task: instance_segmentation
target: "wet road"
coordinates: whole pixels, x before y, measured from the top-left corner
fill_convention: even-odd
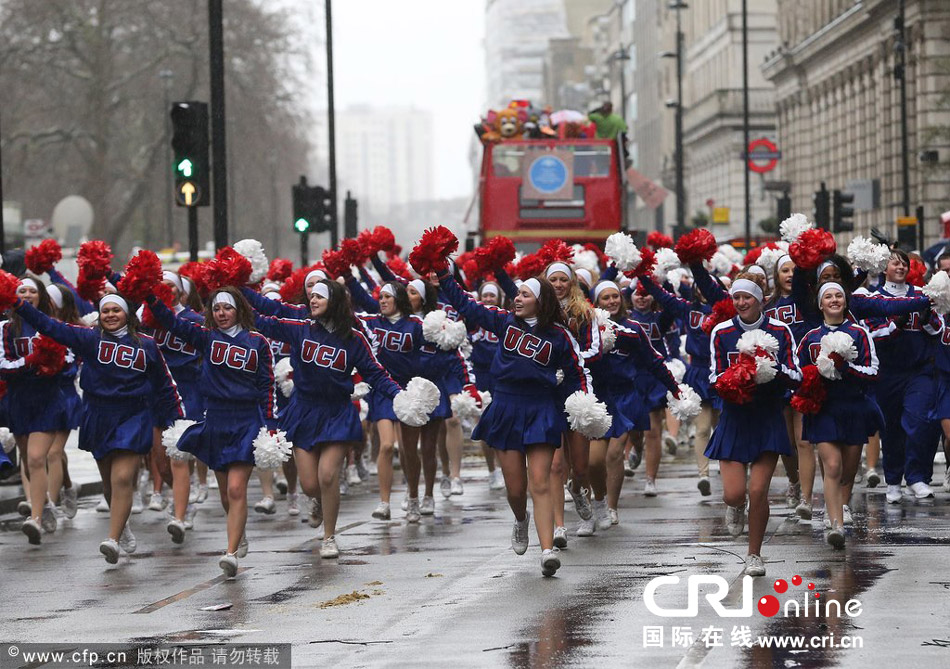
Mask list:
[[[169,542],[162,513],[147,511],[133,518],[139,552],[108,567],[96,552],[108,521],[93,510],[95,499],[84,499],[78,516],[37,547],[28,546],[13,516],[0,518],[0,557],[4,565],[1,641],[120,641],[134,644],[161,641],[287,642],[293,644],[294,666],[336,666],[661,667],[861,667],[950,666],[950,503],[942,491],[935,503],[885,508],[883,487],[867,493],[859,483],[854,502],[856,521],[845,552],[834,552],[821,542],[821,522],[806,524],[786,520],[783,478],[773,480],[773,506],[766,547],[768,577],[754,581],[752,603],[767,595],[804,601],[813,582],[819,601],[860,602],[861,615],[764,616],[756,610],[746,618],[721,618],[703,601],[696,617],[662,618],[647,611],[643,589],[655,576],[676,575],[684,581],[656,590],[656,605],[675,609],[687,606],[687,575],[719,575],[731,584],[725,606],[741,605],[743,543],[726,535],[717,480],[712,497],[701,498],[695,488],[694,469],[685,457],[662,463],[658,498],[642,497],[642,475],[629,480],[620,504],[621,524],[590,539],[572,537],[556,579],[541,579],[536,536],[526,557],[515,556],[509,548],[511,520],[503,492],[489,492],[486,472],[473,460],[465,471],[465,495],[445,501],[438,497],[436,515],[416,526],[371,520],[375,486],[363,484],[344,500],[337,537],[343,554],[338,561],[320,561],[315,531],[288,515],[282,501],[275,516],[252,515],[249,521],[250,552],[237,579],[224,582],[216,563],[224,542],[223,512],[209,497],[183,547]],[[863,648],[812,648],[807,650],[743,647],[745,632],[746,626],[751,637],[826,639],[860,636]],[[645,627],[662,628],[663,642],[647,644]],[[776,578],[789,583],[784,595],[772,590]],[[394,496],[394,516],[400,517],[401,491]],[[201,609],[230,603],[224,611]],[[568,511],[569,527],[577,518]]]

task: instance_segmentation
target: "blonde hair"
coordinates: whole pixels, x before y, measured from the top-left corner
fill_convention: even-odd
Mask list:
[[[569,290],[563,308],[564,315],[572,332],[576,336],[581,328],[593,321],[594,315],[593,308],[581,289],[574,269],[569,267],[570,272],[568,277],[570,282]],[[547,269],[544,274],[546,277]]]

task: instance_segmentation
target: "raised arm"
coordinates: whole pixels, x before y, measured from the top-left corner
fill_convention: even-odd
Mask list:
[[[305,306],[293,305],[285,304],[276,300],[272,300],[263,296],[259,293],[245,286],[240,288],[242,293],[254,310],[267,316],[273,316],[283,318],[307,318],[310,314],[309,308]]]
[[[893,317],[905,315],[918,311],[924,311],[930,307],[930,300],[926,296],[894,297],[885,297],[878,295],[866,295],[858,293],[850,295],[849,308],[855,319],[860,320],[876,317]]]
[[[379,302],[366,291],[356,278],[351,275],[347,275],[345,279],[345,285],[349,290],[355,307],[369,313],[379,313],[380,309]]]
[[[376,290],[377,286],[375,281],[368,271],[364,266],[359,266],[358,269],[360,276],[370,291]]]
[[[72,293],[79,315],[84,316],[97,310],[96,307],[92,302],[86,300],[79,295],[78,291],[74,285],[54,267],[49,269],[47,273],[52,282],[68,290]]]
[[[664,313],[669,313],[679,317],[686,318],[691,308],[691,304],[685,300],[674,295],[668,292],[658,285],[649,277],[643,277],[639,279],[650,295],[652,295],[660,305]]]
[[[149,295],[146,300],[153,315],[165,330],[202,351],[206,351],[210,345],[210,334],[207,329],[189,320],[179,317],[160,300],[153,295]]]
[[[517,286],[511,278],[503,268],[498,268],[495,272],[495,277],[497,282],[509,299],[513,299],[518,292]]]
[[[480,304],[462,290],[452,275],[446,272],[440,276],[440,284],[443,292],[450,304],[456,308],[463,319],[467,322],[476,323],[487,330],[499,335],[508,314],[506,311],[485,306]]]
[[[99,334],[87,328],[67,324],[52,318],[35,309],[32,305],[19,299],[14,308],[19,315],[39,332],[50,337],[84,356],[95,356],[97,352],[97,346],[100,339]]]
[[[293,345],[300,339],[299,334],[302,328],[309,328],[309,321],[290,319],[283,319],[255,314],[255,329],[269,339],[281,341]]]
[[[378,253],[372,255],[371,260],[374,267],[377,271],[384,282],[395,281],[402,283],[407,283],[402,277],[398,277],[378,255]]]
[[[689,266],[694,278],[694,283],[709,304],[713,304],[728,297],[728,293],[724,290],[720,284],[713,279],[702,263],[694,263]]]

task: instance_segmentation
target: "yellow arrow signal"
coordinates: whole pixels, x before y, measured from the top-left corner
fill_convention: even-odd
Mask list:
[[[193,197],[196,192],[196,188],[194,184],[190,181],[182,184],[180,190],[184,198],[184,202],[186,206],[192,206],[193,202]]]

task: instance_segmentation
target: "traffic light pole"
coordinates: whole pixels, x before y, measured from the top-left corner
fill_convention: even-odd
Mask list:
[[[745,151],[749,152],[750,137],[749,94],[748,47],[748,33],[747,0],[742,0],[742,52],[743,74],[743,139]],[[746,250],[751,249],[751,192],[749,159],[744,160],[744,200],[745,218],[744,222],[745,244]]]
[[[332,21],[331,0],[325,0],[326,34],[327,68],[328,117],[329,149],[329,185],[331,204],[331,219],[330,223],[331,241],[331,246],[335,248],[338,244],[337,188],[336,165],[335,122],[333,61],[332,30]]]
[[[301,267],[307,267],[309,264],[309,232],[299,233],[300,241]]]
[[[214,242],[217,249],[228,245],[227,183],[226,156],[224,70],[222,0],[208,0],[209,16],[209,45],[212,142],[212,164],[214,224]]]
[[[2,162],[2,153],[0,153],[0,254],[5,253],[6,249],[5,240],[5,236],[3,204],[3,195]]]
[[[189,248],[190,261],[194,262],[198,262],[198,209],[195,205],[188,208],[188,226]]]

